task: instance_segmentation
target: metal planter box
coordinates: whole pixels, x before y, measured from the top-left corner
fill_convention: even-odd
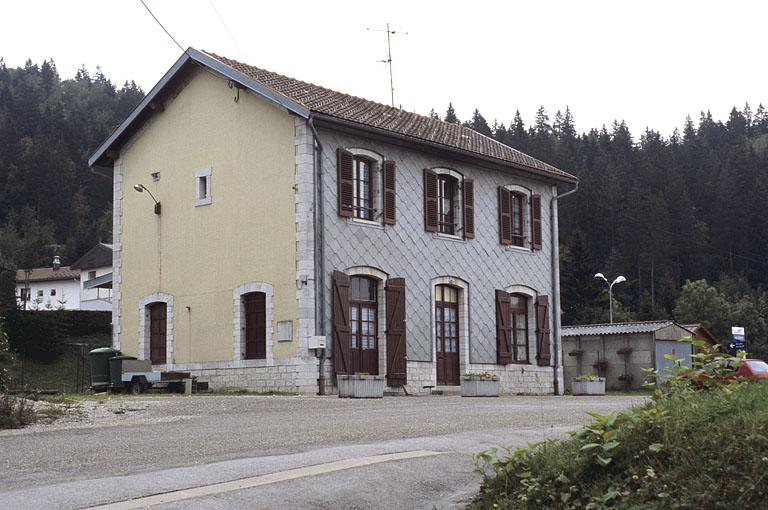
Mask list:
[[[340,398],[382,398],[384,393],[385,379],[383,376],[371,375],[337,375],[337,382]]]
[[[463,376],[461,380],[461,397],[499,397],[499,378],[495,376],[491,378],[485,378],[477,376]]]
[[[601,378],[594,380],[586,380],[572,379],[572,394],[576,396],[581,395],[605,395],[605,378]]]

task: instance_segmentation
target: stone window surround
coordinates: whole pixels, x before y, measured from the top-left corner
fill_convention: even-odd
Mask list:
[[[383,179],[382,171],[385,158],[382,154],[368,149],[357,147],[348,147],[344,149],[349,152],[354,156],[360,156],[368,158],[375,163],[371,166],[371,180],[372,198],[371,203],[375,210],[372,220],[352,217],[347,218],[347,222],[354,225],[376,227],[383,229]]]
[[[460,375],[465,373],[470,364],[469,359],[470,327],[469,329],[469,283],[460,277],[452,276],[440,276],[433,278],[430,282],[430,314],[431,336],[433,372],[433,376],[435,381],[437,376],[436,351],[436,327],[435,322],[436,288],[439,285],[449,285],[459,289],[458,297],[459,301],[458,306],[459,336],[459,365]]]
[[[524,242],[523,246],[508,245],[505,247],[507,251],[512,251],[520,253],[534,253],[530,246],[532,229],[530,209],[532,190],[524,186],[518,185],[504,185],[503,188],[509,191],[521,194],[524,198],[524,203],[522,204],[523,224]]]
[[[212,167],[206,167],[195,170],[195,207],[209,205],[213,202],[212,201],[211,187]],[[207,195],[203,197],[200,196],[199,191],[199,180],[204,178],[206,181],[206,187]]]
[[[537,290],[524,285],[516,284],[505,287],[504,290],[509,294],[518,294],[526,296],[528,299],[527,309],[528,315],[528,343],[529,347],[528,352],[529,358],[527,364],[533,364],[537,354],[536,333],[537,328],[536,319],[535,301],[538,295]],[[527,363],[521,362],[514,363],[525,365]]]
[[[233,289],[233,359],[238,366],[247,366],[251,367],[270,366],[274,365],[273,350],[273,334],[274,330],[273,321],[274,306],[273,301],[274,293],[272,284],[262,282],[247,282]],[[242,296],[252,292],[261,292],[265,294],[266,352],[265,359],[245,359],[245,325],[244,308]]]
[[[378,268],[370,266],[353,266],[342,271],[350,277],[357,276],[364,276],[369,277],[377,281],[377,298],[378,304],[377,313],[378,329],[377,333],[378,351],[378,361],[379,375],[386,375],[387,364],[386,339],[386,283],[388,278],[388,274]]]
[[[457,224],[454,234],[448,234],[435,232],[431,235],[435,238],[465,242],[463,235],[464,224],[463,209],[463,191],[464,175],[456,170],[445,167],[434,167],[429,169],[439,175],[448,175],[457,180],[457,187],[454,199],[454,220]]]
[[[139,359],[150,359],[150,326],[148,305],[158,302],[166,303],[166,362],[165,366],[170,369],[173,365],[174,326],[174,298],[171,294],[159,292],[144,296],[139,302],[138,355]]]

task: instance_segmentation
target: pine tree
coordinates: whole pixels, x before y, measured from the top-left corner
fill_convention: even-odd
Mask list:
[[[455,113],[454,107],[453,107],[452,103],[449,102],[449,106],[448,106],[444,120],[446,122],[457,124],[461,123]]]

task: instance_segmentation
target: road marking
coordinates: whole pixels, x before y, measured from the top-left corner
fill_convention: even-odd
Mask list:
[[[129,510],[146,508],[152,506],[240,490],[312,476],[392,461],[422,458],[441,454],[441,452],[425,450],[410,451],[340,460],[333,462],[288,470],[230,481],[174,491],[102,505],[87,507],[88,510]]]

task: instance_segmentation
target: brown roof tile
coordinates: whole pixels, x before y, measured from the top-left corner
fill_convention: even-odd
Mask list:
[[[80,279],[80,271],[71,269],[69,266],[61,266],[59,269],[54,271],[52,267],[30,269],[29,282],[50,281]],[[16,270],[16,283],[22,283],[25,281],[25,270]]]
[[[332,117],[424,141],[434,143],[461,150],[570,180],[577,180],[574,176],[553,166],[538,160],[469,128],[367,100],[281,75],[208,52],[204,52],[212,57],[270,89],[304,106],[310,110]]]

